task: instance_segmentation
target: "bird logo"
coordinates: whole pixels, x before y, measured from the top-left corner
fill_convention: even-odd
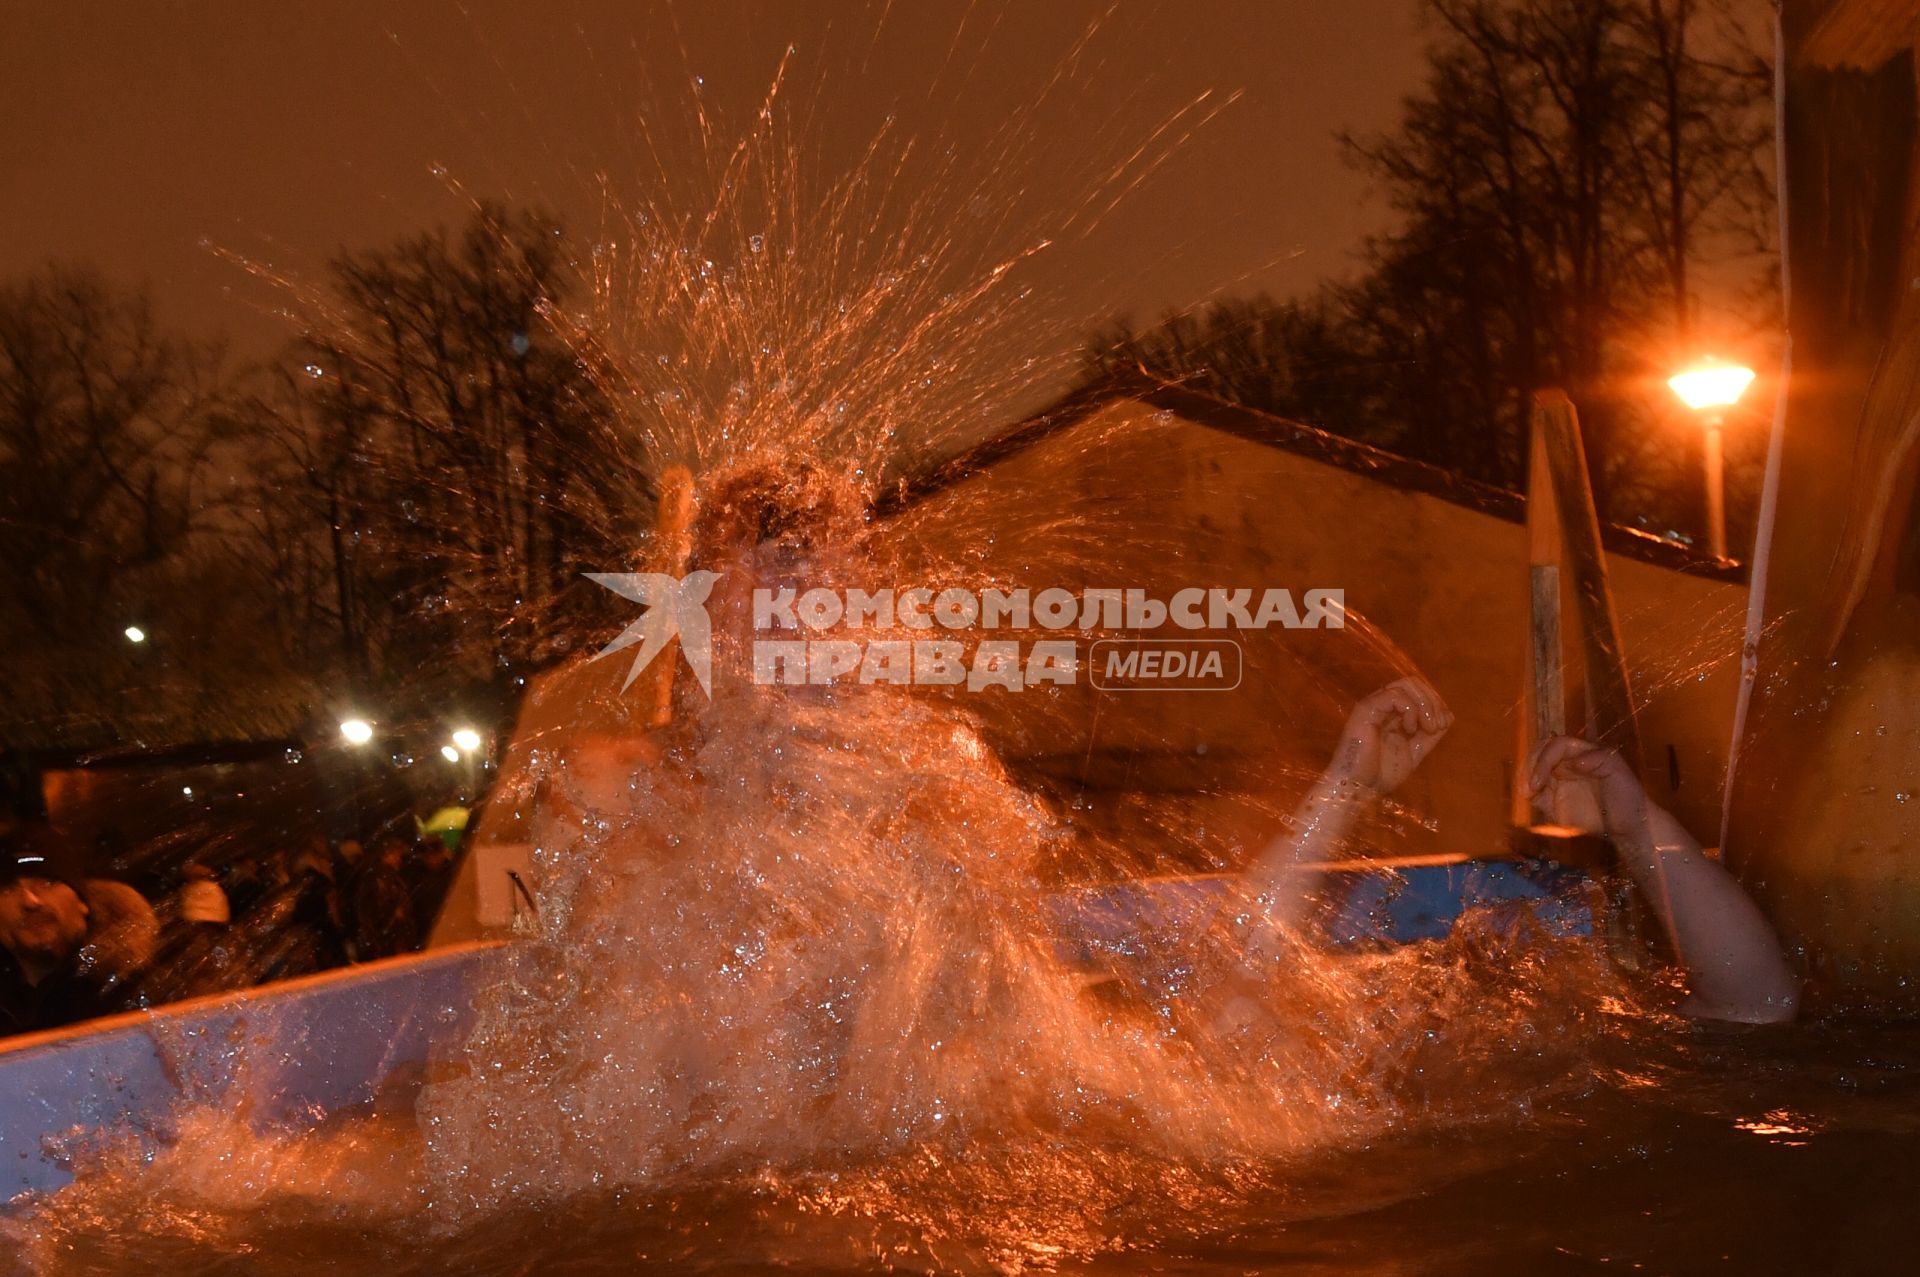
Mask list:
[[[711,698],[711,622],[705,605],[720,572],[697,570],[678,578],[660,573],[586,573],[587,578],[617,594],[642,605],[647,610],[594,656],[594,661],[637,644],[641,645],[621,690],[626,690],[674,638],[680,639],[680,649],[703,691]]]

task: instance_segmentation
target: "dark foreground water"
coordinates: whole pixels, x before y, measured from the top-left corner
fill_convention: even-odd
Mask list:
[[[1499,1119],[1405,1132],[1295,1158],[1202,1164],[1036,1138],[778,1174],[752,1169],[657,1184],[648,1192],[589,1192],[533,1209],[506,1205],[454,1225],[423,1225],[395,1186],[408,1141],[367,1126],[293,1141],[277,1154],[292,1180],[311,1175],[314,1193],[277,1193],[237,1210],[174,1185],[73,1192],[7,1223],[19,1272],[144,1273],[594,1274],[970,1270],[1094,1272],[1447,1274],[1593,1272],[1888,1273],[1920,1269],[1920,1031],[1832,1024],[1747,1032],[1668,1025],[1622,1034],[1585,1083]]]

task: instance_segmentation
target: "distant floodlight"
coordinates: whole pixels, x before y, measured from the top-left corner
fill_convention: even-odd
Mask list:
[[[1736,403],[1756,377],[1754,371],[1743,366],[1708,361],[1670,377],[1668,384],[1688,407],[1695,410],[1730,407]]]
[[[454,732],[452,736],[453,743],[461,752],[472,753],[480,748],[482,741],[480,734],[476,730],[469,728],[462,728]]]
[[[369,743],[373,736],[373,728],[368,722],[357,718],[343,720],[340,724],[340,732],[350,745],[360,746]]]
[[[442,756],[450,763],[458,763],[461,758],[461,753],[451,744],[442,747],[440,751]]]
[[[130,643],[139,644],[144,643],[147,637],[146,633],[141,627],[129,625],[123,632],[125,637]]]

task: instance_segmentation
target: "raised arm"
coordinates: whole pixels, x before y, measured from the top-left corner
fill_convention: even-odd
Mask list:
[[[1776,1023],[1792,1019],[1797,1009],[1799,984],[1769,923],[1735,879],[1713,859],[1671,814],[1650,801],[1632,769],[1617,753],[1568,736],[1545,741],[1534,751],[1529,774],[1536,795],[1565,784],[1588,784],[1598,796],[1604,826],[1628,875],[1654,908],[1687,978],[1690,992],[1682,1013],[1704,1018],[1749,1023]]]
[[[1214,924],[1232,946],[1233,960],[1218,989],[1212,1017],[1216,1031],[1237,1036],[1272,1020],[1267,1003],[1274,962],[1284,952],[1285,936],[1298,923],[1308,897],[1307,884],[1293,870],[1296,866],[1330,858],[1367,806],[1405,781],[1450,728],[1453,718],[1436,692],[1421,679],[1408,677],[1382,687],[1358,703],[1349,716],[1329,764],[1293,813],[1287,828],[1264,847],[1235,884]]]
[[[1230,920],[1243,951],[1251,961],[1272,954],[1282,933],[1297,924],[1309,896],[1294,867],[1331,858],[1369,803],[1401,785],[1444,736],[1454,720],[1436,692],[1421,679],[1409,676],[1382,687],[1359,702],[1350,714],[1330,762],[1293,813],[1286,829],[1269,842],[1248,866],[1227,906],[1234,913]]]

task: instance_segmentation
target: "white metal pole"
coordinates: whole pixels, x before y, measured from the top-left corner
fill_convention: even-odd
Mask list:
[[[1705,430],[1705,478],[1709,526],[1710,548],[1716,558],[1724,559],[1728,557],[1725,520],[1722,435],[1722,418],[1717,414],[1707,420]]]

